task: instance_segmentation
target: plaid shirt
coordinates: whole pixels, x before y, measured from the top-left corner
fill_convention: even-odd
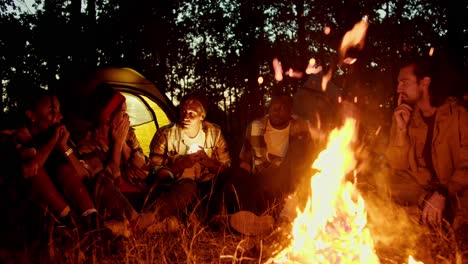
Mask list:
[[[101,140],[97,140],[92,131],[89,131],[85,137],[76,144],[80,157],[84,162],[84,164],[91,177],[96,177],[97,174],[103,173],[104,176],[113,179],[118,178],[118,175],[112,175],[110,169],[105,165],[108,161],[110,153],[109,154],[110,149],[108,143]],[[139,168],[130,163],[131,158],[128,160],[121,159],[121,177],[133,185],[146,190],[146,185],[145,180],[148,175],[148,169],[147,165]],[[128,133],[126,143],[132,150],[137,151],[143,154],[143,153],[133,129],[131,128]]]
[[[183,143],[182,134],[182,128],[175,123],[159,128],[152,140],[150,146],[150,166],[156,168],[163,166],[171,166],[179,156],[183,155],[186,151],[187,146]],[[215,159],[223,164],[225,167],[230,166],[231,161],[227,144],[218,125],[211,123],[207,121],[203,121],[202,128],[205,134],[205,142],[203,147],[208,157]],[[202,179],[209,180],[215,176],[213,173],[209,172],[207,168],[202,168]],[[176,175],[174,176],[178,177],[181,175]]]
[[[252,121],[247,128],[242,148],[240,154],[240,166],[250,172],[258,172],[261,168],[269,165],[270,163],[267,158],[267,147],[264,136],[269,118],[267,115],[262,118]],[[290,125],[289,140],[297,138],[298,139],[306,139],[310,138],[310,135],[307,122],[294,115],[291,118]]]

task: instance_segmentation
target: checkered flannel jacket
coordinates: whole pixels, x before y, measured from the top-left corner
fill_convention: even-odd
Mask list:
[[[258,172],[262,167],[266,167],[270,163],[267,159],[267,148],[264,136],[266,129],[269,116],[267,115],[262,118],[252,121],[247,128],[242,148],[240,154],[240,166],[250,172]],[[304,137],[309,137],[309,131],[307,122],[295,115],[291,115],[291,119],[290,134],[289,139],[296,138],[300,139]]]
[[[80,158],[83,162],[91,177],[95,177],[99,174],[114,179],[116,175],[107,175],[111,171],[107,169],[106,164],[108,161],[110,153],[109,154],[110,149],[108,143],[96,139],[93,132],[88,132],[85,138],[84,138],[77,143],[77,149],[80,155]],[[139,168],[134,166],[128,161],[121,159],[121,177],[132,184],[143,189],[147,188],[145,180],[148,175],[149,170],[147,165]],[[143,156],[143,153],[133,128],[131,128],[128,133],[126,143],[132,150],[140,152]]]

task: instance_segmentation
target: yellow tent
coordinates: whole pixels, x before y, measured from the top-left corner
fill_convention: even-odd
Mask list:
[[[166,125],[175,120],[175,108],[173,104],[152,82],[148,80],[140,73],[130,68],[106,67],[96,69],[84,78],[70,82],[67,88],[62,95],[64,102],[63,107],[65,115],[71,118],[78,117],[88,106],[89,97],[94,91],[99,84],[105,83],[109,84],[124,95],[127,100],[127,111],[130,117],[131,126],[134,128],[145,154],[149,154],[149,144],[154,134],[159,127]]]

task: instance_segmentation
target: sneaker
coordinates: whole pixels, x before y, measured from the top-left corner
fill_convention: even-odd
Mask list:
[[[259,216],[249,211],[240,211],[230,216],[229,222],[231,226],[237,231],[242,234],[250,236],[264,236],[270,234],[273,230],[274,220],[272,216],[267,215]]]
[[[63,217],[58,219],[58,221],[56,225],[57,228],[66,228],[70,230],[75,230],[77,227],[77,221],[76,223],[77,216],[72,212],[69,213]]]
[[[178,219],[174,216],[170,216],[159,222],[152,225],[147,228],[146,232],[153,233],[173,233],[179,231],[180,227],[180,224]]]
[[[82,228],[84,232],[88,232],[98,230],[101,224],[100,223],[100,217],[97,212],[94,212],[85,216],[81,216],[81,222]]]

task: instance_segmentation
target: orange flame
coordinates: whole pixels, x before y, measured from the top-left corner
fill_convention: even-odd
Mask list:
[[[355,48],[361,49],[364,47],[365,41],[365,37],[368,26],[368,21],[367,16],[364,16],[359,22],[355,24],[353,28],[345,34],[342,40],[340,47],[340,56],[343,61],[344,61],[346,54],[347,50],[352,47],[357,47]],[[352,59],[347,61],[352,61],[353,64],[355,60],[354,61]]]
[[[417,261],[411,256],[409,256],[408,260],[408,264],[424,264],[424,262],[418,261]]]
[[[297,215],[293,222],[291,238],[291,243],[286,247],[267,261],[267,263],[350,263],[371,264],[380,263],[379,259],[375,252],[374,243],[367,225],[367,219],[364,200],[355,186],[356,182],[356,161],[352,149],[352,144],[355,139],[357,121],[352,118],[347,118],[343,127],[335,129],[330,133],[329,139],[326,149],[322,151],[311,167],[318,172],[311,177],[311,194],[303,211],[296,208]],[[352,172],[354,176],[354,182],[348,181],[345,176]],[[421,262],[417,262],[410,256],[408,260],[410,264],[424,264]]]
[[[345,175],[353,170],[356,164],[351,148],[356,120],[348,118],[343,128],[333,130],[327,147],[319,156],[312,166],[320,172],[312,177],[311,184],[312,193],[303,212],[298,211],[298,215],[293,224],[292,243],[272,259],[270,263],[379,263],[370,234],[366,226],[366,215],[364,201],[353,184],[345,180]]]
[[[331,69],[326,73],[328,74],[323,75],[321,83],[322,90],[325,91],[326,91],[328,83],[330,80],[332,76],[332,71]]]

